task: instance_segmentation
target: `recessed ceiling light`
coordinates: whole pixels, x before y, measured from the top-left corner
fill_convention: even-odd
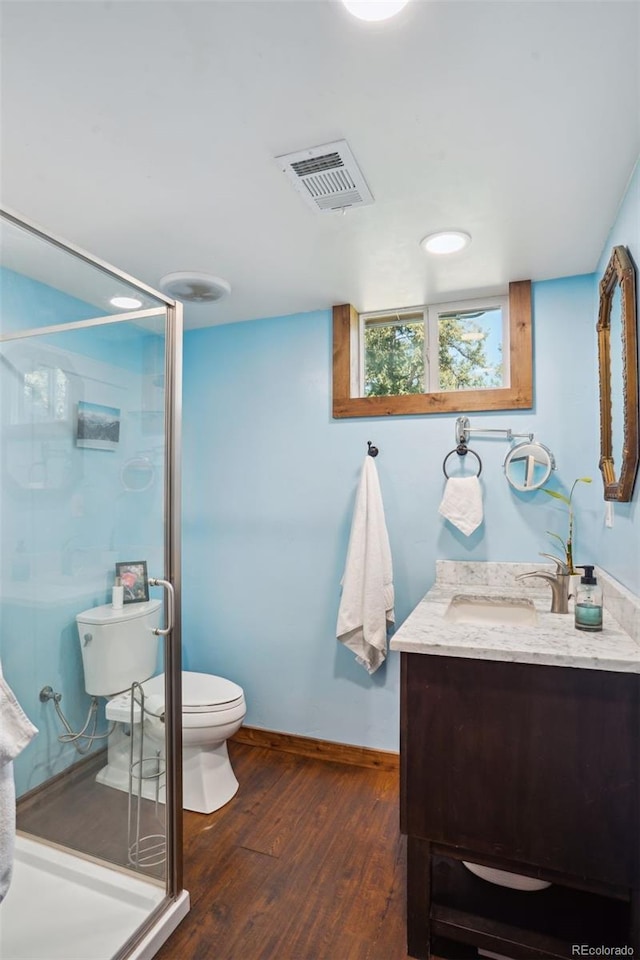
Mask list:
[[[142,306],[142,301],[136,298],[121,296],[117,296],[110,299],[110,303],[117,308],[126,309],[136,309]]]
[[[459,252],[471,243],[471,237],[468,233],[461,231],[443,231],[437,233],[431,234],[423,238],[420,242],[426,252],[439,255],[449,254]]]
[[[388,19],[394,16],[404,8],[409,0],[341,0],[348,11],[354,16],[360,19],[368,21],[380,21]]]

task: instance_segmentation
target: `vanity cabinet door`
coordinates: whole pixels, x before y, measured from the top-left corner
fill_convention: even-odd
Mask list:
[[[638,887],[640,731],[639,679],[637,675],[569,668],[402,653],[401,694],[401,826],[404,833],[466,850],[627,887]]]

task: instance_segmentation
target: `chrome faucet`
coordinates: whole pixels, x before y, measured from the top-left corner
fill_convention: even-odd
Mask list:
[[[561,614],[569,613],[568,603],[570,578],[568,566],[564,561],[552,555],[542,553],[541,555],[553,561],[556,565],[555,574],[547,571],[533,571],[518,575],[514,579],[521,580],[532,578],[539,578],[548,582],[551,588],[552,596],[551,612]]]

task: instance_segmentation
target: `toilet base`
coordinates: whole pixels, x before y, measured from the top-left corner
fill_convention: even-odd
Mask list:
[[[210,747],[200,748],[183,747],[183,805],[185,809],[201,813],[209,814],[225,805],[237,792],[239,785],[234,773],[229,759],[226,740]]]
[[[117,722],[108,740],[108,760],[106,765],[100,769],[96,775],[96,782],[128,793],[130,788],[130,754],[131,738],[129,732],[132,728]],[[131,782],[133,795],[159,802],[165,803],[165,792],[164,759],[160,744],[146,736],[143,747],[144,766],[142,784],[135,776]],[[139,737],[140,729],[138,725],[134,725],[134,764],[139,760]]]
[[[209,746],[197,747],[183,747],[183,808],[191,811],[208,814],[225,805],[236,793],[239,785],[230,763],[226,740]],[[108,742],[108,763],[96,774],[96,782],[128,793],[130,781],[129,773],[131,740],[128,730],[133,730],[134,740],[134,762],[138,762],[140,727],[136,724],[133,728],[117,722]],[[144,768],[141,789],[138,778],[134,777],[132,783],[133,794],[154,801],[165,803],[164,745],[150,736],[145,736],[143,746]]]

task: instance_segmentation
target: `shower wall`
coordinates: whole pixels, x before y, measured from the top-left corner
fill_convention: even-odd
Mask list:
[[[0,655],[7,679],[40,733],[14,764],[18,796],[50,778],[80,759],[72,744],[59,744],[58,734],[63,732],[52,703],[40,704],[38,693],[47,684],[64,695],[61,706],[76,731],[84,723],[91,699],[84,693],[83,669],[74,615],[109,599],[116,561],[145,559],[151,572],[163,569],[163,488],[164,430],[163,335],[127,323],[55,333],[4,343],[0,350],[0,385],[2,392],[2,440],[0,500]],[[2,329],[7,332],[100,316],[98,308],[15,272],[2,269]],[[77,409],[81,401],[120,409],[120,439],[115,450],[86,449],[76,444]],[[136,484],[135,465],[122,469],[132,462],[144,465],[143,483]]]
[[[0,288],[2,293],[0,327],[4,333],[15,332],[83,320],[105,315],[105,311],[94,305],[9,268],[0,266]]]

